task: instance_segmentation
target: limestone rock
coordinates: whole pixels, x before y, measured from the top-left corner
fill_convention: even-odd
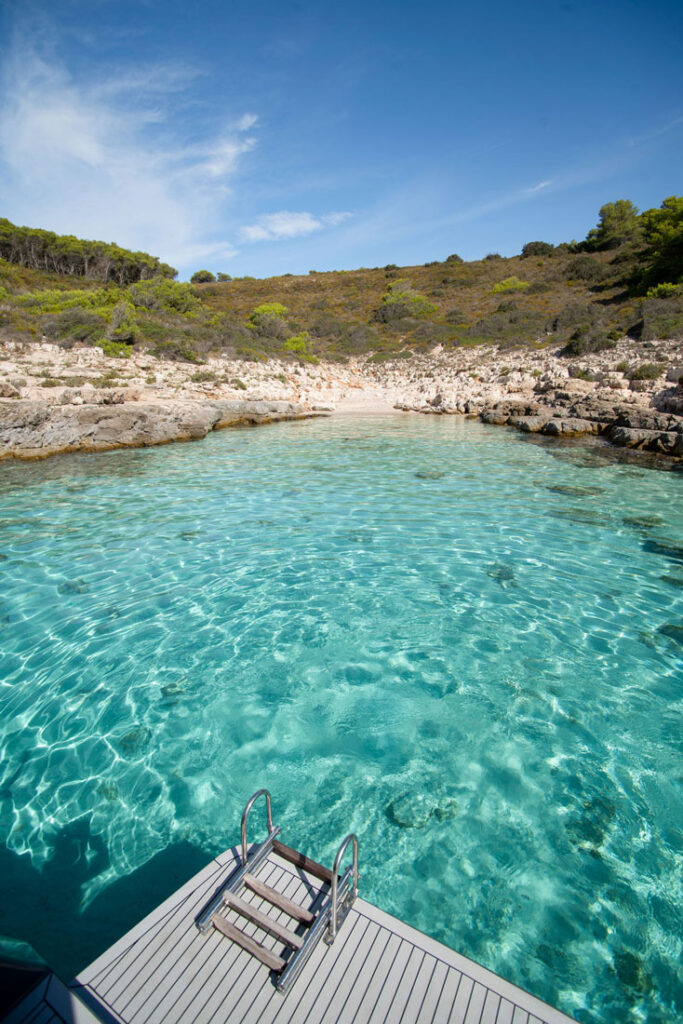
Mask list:
[[[234,402],[226,401],[204,402],[180,401],[153,404],[132,402],[112,405],[48,405],[43,402],[21,401],[0,401],[0,457],[41,458],[60,452],[79,451],[96,451],[124,447],[140,447],[203,438],[210,430],[238,424],[257,424],[283,419],[294,419],[304,414],[300,408],[288,402]]]
[[[587,434],[595,434],[599,433],[599,428],[597,423],[588,420],[576,418],[551,418],[542,429],[542,433],[549,436],[568,437],[575,437]]]
[[[522,432],[533,433],[540,432],[549,420],[549,415],[511,417],[509,421],[511,425]]]

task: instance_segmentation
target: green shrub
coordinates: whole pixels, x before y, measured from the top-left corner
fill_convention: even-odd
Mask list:
[[[494,261],[501,260],[502,256],[496,252],[491,252],[484,257],[484,261]]]
[[[241,380],[237,378],[232,378],[229,383],[234,389],[238,390],[247,391],[247,385]]]
[[[525,258],[533,256],[543,256],[552,254],[554,250],[554,246],[549,243],[541,241],[532,241],[524,245],[521,252],[521,256]]]
[[[58,313],[52,314],[42,320],[41,324],[44,334],[49,338],[54,340],[63,348],[67,349],[78,343],[85,344],[97,344],[97,339],[103,338],[108,321],[102,316],[86,308],[79,306],[75,306]]]
[[[310,336],[307,331],[303,331],[298,334],[292,336],[286,340],[283,346],[285,350],[294,354],[303,361],[317,364],[320,360],[310,351]]]
[[[406,280],[398,280],[388,286],[381,303],[374,315],[376,320],[385,323],[389,323],[409,317],[425,317],[436,312],[438,308],[425,297],[412,288]]]
[[[133,345],[140,335],[137,326],[134,307],[130,302],[123,300],[112,309],[109,324],[106,331],[106,340],[115,344]]]
[[[110,340],[105,338],[97,343],[107,357],[129,358],[131,354],[131,346],[125,343]]]
[[[683,284],[676,284],[664,282],[647,289],[646,298],[669,298],[683,294]]]
[[[214,283],[217,279],[212,272],[204,269],[196,272],[191,276],[190,281],[191,284],[207,283]]]
[[[570,378],[590,381],[594,381],[595,379],[594,375],[587,368],[575,367],[570,370]]]
[[[657,380],[663,373],[665,368],[664,364],[648,363],[643,363],[629,373],[629,380]]]
[[[529,286],[529,282],[522,281],[513,275],[499,282],[493,286],[492,291],[493,294],[498,294],[508,292],[514,292],[525,291]]]
[[[216,381],[216,374],[211,371],[199,371],[190,377],[191,382],[195,383],[212,382]]]
[[[464,262],[462,258],[457,254],[454,253],[448,256],[445,261],[447,263],[457,263],[459,264]]]
[[[198,312],[202,307],[202,303],[189,284],[176,282],[166,279],[155,278],[149,281],[140,282],[127,289],[127,297],[135,307],[151,310],[162,311],[184,315]]]
[[[386,362],[411,358],[414,354],[409,348],[396,351],[382,351],[374,353],[368,357],[367,363],[378,364]]]
[[[619,372],[625,373],[628,371],[629,365],[627,361],[622,360],[616,364],[615,370]]]
[[[675,295],[668,298],[650,298],[643,300],[640,310],[640,318],[633,326],[630,333],[644,341],[672,338],[683,337],[683,295]]]
[[[608,350],[615,347],[615,341],[610,338],[605,330],[595,325],[586,325],[576,328],[569,341],[560,352],[561,357],[576,357]]]
[[[600,260],[593,256],[587,255],[580,255],[569,261],[566,267],[566,276],[570,279],[574,279],[592,283],[602,281],[606,274],[606,270]]]

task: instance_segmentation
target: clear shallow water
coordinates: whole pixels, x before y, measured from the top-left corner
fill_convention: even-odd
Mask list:
[[[683,1010],[683,980],[680,973],[683,843],[682,681],[683,477],[604,461],[592,450],[533,445],[506,431],[456,419],[384,417],[305,422],[216,434],[199,443],[0,467],[0,876],[3,880],[0,933],[32,942],[67,975],[79,968],[216,852],[237,841],[242,806],[257,786],[269,786],[285,840],[330,863],[340,838],[351,828],[361,837],[362,895],[586,1022],[674,1022]]]

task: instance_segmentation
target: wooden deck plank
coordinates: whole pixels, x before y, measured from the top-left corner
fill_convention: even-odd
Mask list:
[[[371,1020],[375,1005],[400,947],[400,940],[397,935],[387,934],[383,929],[381,934],[384,945],[382,949],[378,951],[378,956],[367,985],[358,1003],[357,1013],[359,1020]]]
[[[449,966],[448,968],[442,990],[432,1019],[440,1024],[451,1019],[451,1013],[453,1005],[462,976],[460,972]]]
[[[247,901],[233,893],[225,893],[223,899],[225,905],[237,911],[240,915],[256,924],[261,928],[294,949],[300,949],[303,944],[304,939],[274,919],[268,917],[266,913],[252,905]]]
[[[512,1024],[528,1024],[529,1018],[529,1014],[521,1007],[517,1005],[514,1010],[512,1021]]]
[[[508,999],[501,999],[495,1024],[512,1024],[512,1020],[515,1007]]]
[[[378,926],[369,921],[363,933],[348,951],[342,945],[337,949],[331,948],[332,955],[327,966],[330,970],[314,1004],[312,1011],[304,1018],[295,1014],[292,1019],[297,1024],[309,1024],[314,1020],[333,1021],[342,1014],[346,1002],[352,989],[358,972],[368,957],[379,932]]]
[[[212,893],[210,889],[204,899],[200,901],[186,920],[181,922],[175,932],[166,937],[166,941],[153,956],[145,961],[144,973],[137,976],[135,990],[130,994],[130,998],[122,997],[120,1003],[128,1018],[138,1020],[143,1024],[149,1017],[157,1014],[158,1007],[163,1004],[165,1012],[170,1015],[179,1003],[189,1006],[196,992],[212,984],[212,976],[229,954],[222,939],[212,929],[205,935],[200,934],[194,922],[196,915]],[[276,866],[271,866],[271,873],[277,873]],[[188,977],[193,982],[188,985]]]
[[[197,901],[200,907],[204,896],[204,903],[223,877],[227,878],[237,864],[236,855],[232,856],[230,851],[226,851],[217,858],[209,862],[203,870],[191,879],[132,929],[79,974],[77,980],[80,985],[94,985],[101,989],[102,985],[106,985],[106,977],[112,972],[118,979],[122,972],[122,966],[129,957],[136,958],[135,946],[140,938],[148,938],[152,930],[162,926],[165,921],[179,914],[185,916],[188,912],[188,907]]]
[[[266,981],[270,979],[268,971],[252,961],[250,955],[215,935],[215,947],[199,971],[186,970],[161,997],[148,1021],[160,1022],[186,1019],[191,1016],[195,1019],[205,1016],[210,1018],[216,1008],[225,997],[223,993],[238,983],[240,976],[252,964],[253,968],[262,972]],[[265,876],[275,884],[280,879],[282,871],[277,865],[271,864],[266,867]],[[248,934],[256,934],[254,927],[245,929]],[[199,941],[207,942],[207,936]]]
[[[196,970],[193,976],[192,965],[183,965],[183,973],[172,988],[166,992],[163,999],[155,1009],[154,1019],[164,1020],[164,1014],[169,1015],[177,1014],[180,1020],[182,1013],[198,1016],[205,1012],[204,1007],[209,1004],[213,1005],[215,991],[225,988],[226,984],[235,985],[241,973],[246,969],[250,955],[237,949],[232,949],[229,941],[217,937],[218,947],[207,959],[202,978],[196,977]],[[274,864],[266,864],[264,868],[264,876],[269,883],[278,884],[283,870]],[[257,927],[242,922],[244,932],[251,937],[257,936]],[[207,942],[208,936],[199,940]]]
[[[297,993],[297,1003],[292,1005],[288,999],[279,1012],[274,1016],[273,1021],[279,1024],[302,1024],[308,1020],[314,1004],[316,1004],[316,1014],[310,1016],[311,1020],[320,1019],[320,1002],[329,1002],[329,994],[334,992],[349,962],[358,943],[362,942],[363,936],[370,923],[358,915],[353,915],[351,921],[347,921],[345,926],[350,925],[348,934],[351,941],[339,949],[328,948],[323,969],[312,978],[306,989]]]
[[[276,992],[270,973],[256,964],[247,964],[236,979],[227,978],[222,980],[201,1012],[194,1020],[194,1024],[205,1024],[209,1021],[217,1021],[222,1019],[221,1014],[225,1006],[240,1006],[240,1015],[246,1015],[248,1008],[259,999],[268,1002],[272,996],[276,997],[275,1005],[279,1008],[283,998]],[[277,884],[291,897],[302,886],[301,880],[284,871]]]
[[[369,1007],[368,1020],[379,1022],[384,1021],[395,993],[413,952],[413,948],[410,944],[403,941],[399,936],[394,936],[400,944],[393,954],[393,958],[385,977],[383,984],[377,993],[374,1003]]]
[[[462,974],[449,1019],[452,1024],[462,1024],[465,1019],[474,985],[473,980],[464,974]]]
[[[275,853],[311,874],[329,885],[332,883],[332,873],[329,869],[296,850],[284,844],[278,840],[274,840],[273,847]]]
[[[166,964],[167,960],[178,948],[180,931],[187,936],[186,942],[197,937],[198,933],[193,924],[193,911],[209,898],[219,879],[220,871],[210,873],[197,888],[184,896],[166,915],[155,921],[152,917],[146,919],[147,927],[115,960],[110,971],[102,971],[95,988],[113,1005],[117,1005],[125,1012],[131,999],[146,982],[147,977],[156,972],[159,965]],[[157,984],[161,983],[161,977],[157,977]]]
[[[415,979],[420,971],[426,955],[424,950],[413,947],[401,977],[391,998],[384,1019],[392,1024],[399,1019],[406,1001],[412,991]]]
[[[370,928],[365,937],[371,944],[365,949],[358,949],[358,955],[353,958],[345,975],[325,1015],[325,1019],[336,1024],[345,1024],[358,1019],[358,1007],[370,982],[379,958],[388,941],[379,926],[375,926],[375,936],[369,935]]]
[[[435,1018],[436,1011],[446,979],[449,968],[443,961],[436,961],[434,971],[429,985],[424,994],[422,1004],[416,1017],[417,1024],[432,1024]]]
[[[499,995],[490,989],[488,989],[481,1015],[481,1024],[497,1024],[498,1011],[500,1007],[501,1000]]]
[[[284,997],[271,986],[263,986],[258,988],[253,984],[244,994],[242,1002],[246,1006],[241,1024],[263,1024],[279,1017],[283,1011],[288,1017],[291,1013],[290,996]],[[302,993],[313,983],[318,974],[325,959],[331,951],[322,940],[314,949],[303,968],[295,987],[297,993]],[[287,892],[296,899],[303,899],[306,892],[310,902],[310,893],[297,872],[294,881],[298,887],[294,892]],[[293,998],[298,1001],[296,993]]]
[[[196,1004],[192,1004],[193,1024],[205,1024],[209,1021],[218,1021],[224,1018],[226,1007],[238,1007],[240,1016],[246,1013],[246,1009],[264,990],[267,996],[275,992],[270,972],[251,959],[250,962],[241,961],[239,972],[231,971],[219,978],[208,998],[197,1012]],[[280,889],[284,888],[286,893],[293,895],[301,884],[299,879],[294,877],[288,872],[283,872],[274,882]],[[260,934],[257,927],[252,925],[254,935]],[[278,941],[272,939],[273,949]],[[268,937],[264,936],[264,943],[268,941]]]
[[[480,1024],[482,1012],[488,989],[480,983],[476,982],[473,988],[468,1006],[466,1015],[464,1019],[464,1024]]]
[[[290,918],[291,917],[305,924],[311,924],[315,919],[315,915],[305,908],[298,905],[248,873],[244,877],[245,886],[271,904],[286,912]]]
[[[396,1022],[403,1022],[415,1021],[421,1009],[428,988],[438,961],[429,954],[425,954],[410,991],[405,1000],[401,1012],[396,1014]]]
[[[212,920],[215,928],[225,936],[239,945],[249,953],[254,956],[270,969],[279,972],[284,968],[285,962],[281,957],[269,950],[251,936],[246,934],[230,922],[215,914]]]

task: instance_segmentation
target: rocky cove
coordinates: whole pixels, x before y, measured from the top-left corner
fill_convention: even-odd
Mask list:
[[[624,339],[609,351],[588,355],[573,363],[546,349],[501,350],[495,345],[452,349],[439,348],[407,359],[350,358],[347,362],[300,362],[274,359],[255,362],[213,356],[202,364],[164,361],[136,352],[128,359],[106,357],[100,348],[64,349],[46,342],[34,344],[7,342],[0,349],[0,458],[36,459],[63,452],[153,445],[204,437],[210,430],[325,414],[395,412],[480,417],[483,421],[553,438],[602,437],[618,447],[657,456],[656,465],[679,467],[683,454],[683,355],[679,341],[640,342]]]

